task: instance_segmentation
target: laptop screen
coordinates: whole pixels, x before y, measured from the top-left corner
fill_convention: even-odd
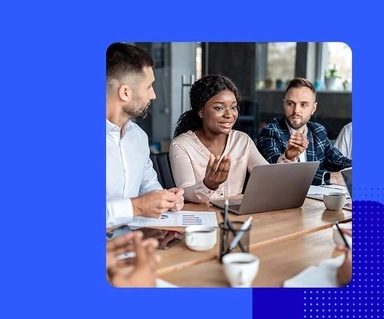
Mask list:
[[[342,175],[346,185],[351,199],[352,199],[352,168],[348,169],[346,169],[341,171]]]

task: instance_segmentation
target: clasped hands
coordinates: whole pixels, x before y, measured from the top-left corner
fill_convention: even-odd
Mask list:
[[[153,218],[160,218],[161,214],[166,211],[179,211],[183,208],[184,204],[184,190],[177,188],[172,188],[168,190],[167,189],[152,191],[131,199],[133,210],[135,216],[143,216]]]
[[[127,234],[109,240],[106,244],[106,262],[107,278],[111,285],[118,287],[152,287],[156,286],[156,267],[159,263],[161,259],[159,255],[155,252],[159,242],[154,238],[143,239],[143,233],[140,231],[134,231]],[[135,253],[133,258],[119,259],[119,256],[129,252],[133,252]]]
[[[285,151],[285,156],[288,160],[295,161],[296,161],[300,154],[304,152],[307,148],[309,144],[309,143],[305,135],[295,131],[291,133],[286,150]]]

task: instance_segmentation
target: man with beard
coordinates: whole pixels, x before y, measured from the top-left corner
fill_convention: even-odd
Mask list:
[[[332,144],[327,135],[325,127],[317,123],[310,121],[311,116],[315,113],[317,106],[315,89],[312,83],[306,79],[298,77],[290,81],[285,93],[285,97],[283,101],[283,105],[285,116],[275,118],[265,127],[260,132],[257,139],[257,148],[269,163],[277,163],[280,157],[293,161],[319,161],[320,163],[312,184],[314,185],[329,184],[344,184],[340,171],[345,168],[352,166],[352,161],[346,157],[337,149]]]
[[[106,55],[106,136],[106,201],[106,211],[107,227],[112,227],[121,224],[128,224],[134,216],[139,216],[159,218],[164,211],[170,210],[177,211],[181,210],[184,204],[183,190],[176,188],[164,190],[158,181],[157,176],[149,156],[150,152],[147,134],[131,119],[144,118],[147,114],[149,105],[156,97],[152,84],[155,80],[153,70],[154,63],[152,58],[143,50],[135,46],[124,43],[113,43],[108,47]]]

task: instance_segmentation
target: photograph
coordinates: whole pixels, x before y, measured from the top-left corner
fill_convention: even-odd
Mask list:
[[[339,288],[347,286],[352,279],[352,51],[348,44],[341,42],[113,42],[106,49],[106,279],[113,287],[204,288],[220,287],[225,288]]]

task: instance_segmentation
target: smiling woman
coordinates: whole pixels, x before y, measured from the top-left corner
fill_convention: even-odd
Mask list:
[[[232,129],[239,117],[239,105],[241,98],[238,89],[230,79],[221,75],[206,75],[192,85],[190,92],[190,99],[191,109],[180,116],[175,130],[174,139],[171,143],[169,152],[172,170],[176,186],[185,189],[184,197],[186,201],[201,203],[207,202],[211,199],[241,194],[246,175],[254,166],[268,163],[260,154],[253,141],[246,133]]]

